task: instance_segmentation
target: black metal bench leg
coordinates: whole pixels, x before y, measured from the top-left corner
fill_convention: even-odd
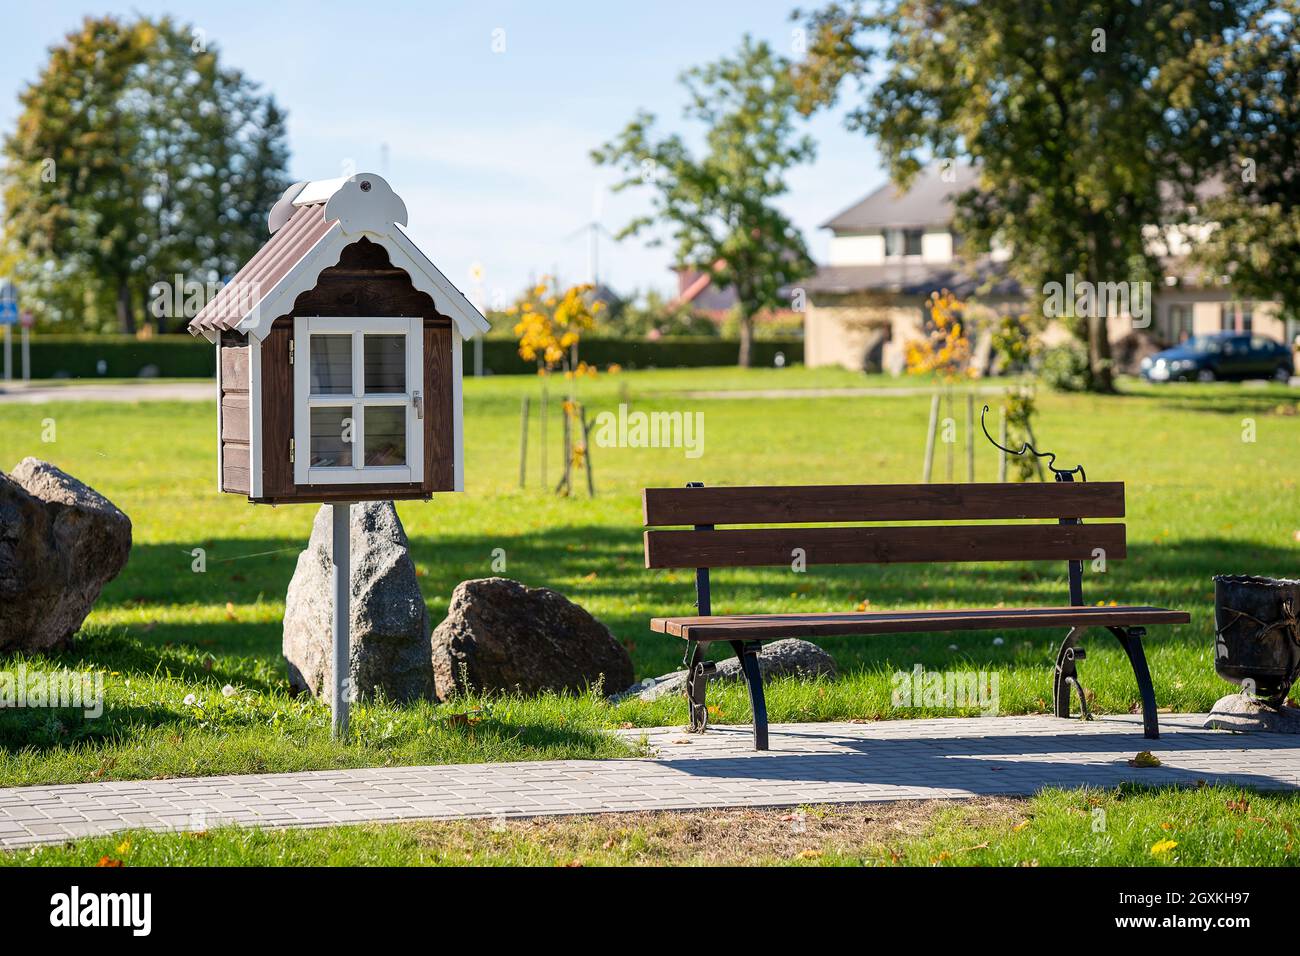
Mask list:
[[[684,662],[687,669],[687,680],[686,693],[688,701],[689,719],[689,731],[693,733],[702,733],[707,729],[708,716],[706,704],[706,691],[709,675],[715,666],[712,662],[703,659],[709,642],[690,641]]]
[[[757,641],[749,642],[735,641],[732,645],[741,664],[747,687],[752,712],[754,744],[755,751],[764,751],[768,749],[768,730],[763,681],[758,659],[761,643]]]
[[[1159,739],[1158,717],[1153,685],[1141,641],[1145,633],[1145,628],[1137,627],[1113,627],[1109,628],[1121,645],[1128,657],[1134,673],[1141,697],[1143,715],[1144,735],[1146,739]]]
[[[1071,688],[1078,691],[1082,719],[1090,719],[1090,715],[1085,691],[1078,677],[1076,662],[1086,658],[1085,650],[1076,644],[1084,632],[1084,628],[1073,628],[1067,635],[1059,648],[1055,667],[1053,685],[1054,711],[1055,717],[1070,718],[1070,710]]]

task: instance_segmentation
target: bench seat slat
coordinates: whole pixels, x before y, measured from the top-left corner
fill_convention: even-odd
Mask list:
[[[1081,626],[1135,626],[1190,623],[1190,616],[1185,612],[1147,606],[1070,606],[1063,607],[1004,608],[850,613],[764,614],[653,618],[650,630],[688,639],[703,640],[772,639],[791,637],[839,636],[962,630],[1054,628]]]
[[[707,524],[760,524],[943,520],[1004,520],[1042,518],[1123,518],[1126,512],[1123,482],[1051,482],[1047,483],[963,483],[858,485],[649,488],[643,490],[643,518],[646,527]]]
[[[735,529],[715,530],[652,530],[644,532],[646,568],[707,568],[791,565],[799,548],[807,565],[832,565],[985,561],[1052,560],[1082,560],[1094,558],[1098,549],[1109,559],[1122,559],[1126,553],[1125,525],[1109,524],[880,526]]]

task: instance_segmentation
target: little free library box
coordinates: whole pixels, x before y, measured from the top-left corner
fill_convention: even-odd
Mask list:
[[[218,378],[219,489],[261,503],[323,503],[430,498],[433,492],[462,490],[462,341],[489,329],[483,316],[406,235],[407,208],[383,178],[372,174],[293,184],[269,211],[270,239],[193,319],[188,329],[216,344]]]

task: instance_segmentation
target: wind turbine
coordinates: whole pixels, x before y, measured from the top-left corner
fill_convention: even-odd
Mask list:
[[[610,238],[616,238],[600,223],[604,194],[604,188],[598,182],[593,190],[593,196],[591,220],[564,238],[564,242],[569,242],[586,232],[588,236],[588,281],[595,287],[599,287],[599,240],[602,233]]]

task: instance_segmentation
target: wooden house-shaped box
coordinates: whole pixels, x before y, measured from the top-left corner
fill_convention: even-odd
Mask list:
[[[323,502],[426,498],[436,491],[462,491],[462,340],[488,331],[488,321],[405,235],[406,205],[379,175],[360,174],[345,178],[293,184],[269,212],[270,239],[193,319],[188,328],[216,344],[218,377],[219,489],[260,503]]]

